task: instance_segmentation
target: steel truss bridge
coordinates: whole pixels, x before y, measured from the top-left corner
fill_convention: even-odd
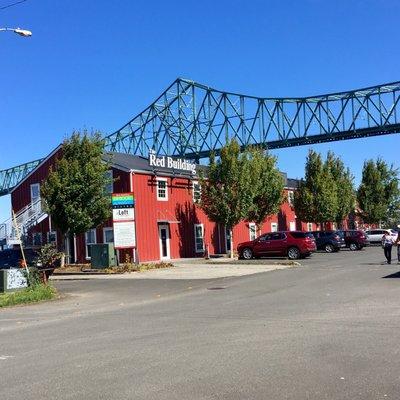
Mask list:
[[[235,138],[243,148],[250,145],[258,145],[271,149],[390,134],[400,132],[400,81],[351,91],[307,97],[287,98],[264,98],[222,91],[188,80],[179,78],[175,81],[150,105],[121,128],[105,138],[107,150],[145,156],[153,149],[157,154],[183,157],[198,160],[209,156],[211,152],[217,153],[228,140]],[[9,193],[12,188],[42,161],[37,160],[26,164],[0,171],[0,196]]]

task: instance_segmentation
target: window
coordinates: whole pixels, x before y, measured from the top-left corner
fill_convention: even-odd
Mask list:
[[[249,223],[249,232],[250,240],[252,241],[256,239],[257,238],[257,234],[256,225],[255,223]]]
[[[259,241],[266,241],[271,239],[271,234],[266,234],[264,235],[263,235],[259,237]]]
[[[294,192],[292,191],[288,191],[287,196],[289,205],[292,206],[294,205]]]
[[[277,232],[278,230],[278,223],[271,223],[271,232]]]
[[[295,231],[290,233],[291,236],[297,239],[306,238],[314,238],[313,234],[312,233],[302,232]]]
[[[38,183],[34,183],[36,184],[31,184],[30,187],[31,200],[32,204],[34,202],[40,198],[40,184]]]
[[[91,229],[85,233],[86,257],[88,259],[92,258],[91,257],[91,244],[95,244],[96,242],[96,231],[95,229]]]
[[[296,229],[296,223],[294,221],[290,221],[289,224],[289,230],[291,231],[295,231]]]
[[[38,232],[34,232],[36,233],[33,233],[33,245],[36,246],[41,246],[42,244],[42,233]]]
[[[103,229],[103,243],[113,243],[114,241],[114,239],[113,228],[109,227]]]
[[[52,243],[56,244],[57,242],[57,232],[55,231],[49,231],[51,232],[47,232],[47,243]]]
[[[282,240],[286,238],[286,235],[284,233],[280,232],[275,232],[270,235],[270,239],[268,240]]]
[[[312,227],[313,229],[312,223],[308,222],[310,223],[307,223],[307,229],[308,231],[312,231],[313,230]]]
[[[193,200],[195,203],[199,203],[201,199],[201,187],[198,181],[193,181]]]
[[[168,199],[168,195],[167,178],[157,178],[157,200],[163,201],[167,201]]]
[[[108,194],[112,194],[113,192],[113,171],[111,170],[109,170],[105,172],[105,177],[108,181],[108,182],[105,187],[105,192]]]
[[[205,251],[204,250],[204,231],[203,224],[196,224],[194,225],[195,241],[195,249],[196,253]]]

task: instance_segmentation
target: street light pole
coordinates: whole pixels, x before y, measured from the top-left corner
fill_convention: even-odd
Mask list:
[[[0,31],[10,31],[15,33],[19,35],[24,37],[28,37],[32,36],[32,32],[31,31],[18,28],[0,28]]]

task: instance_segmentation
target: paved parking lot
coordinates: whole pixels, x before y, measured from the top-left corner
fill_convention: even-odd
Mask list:
[[[324,399],[398,399],[400,391],[400,360],[398,348],[400,325],[400,265],[385,265],[380,247],[357,252],[344,251],[337,254],[316,254],[310,259],[302,260],[303,266],[245,276],[202,280],[132,280],[124,279],[56,282],[57,287],[66,294],[62,300],[26,307],[19,307],[0,311],[0,367],[2,375],[0,398],[10,400],[23,398],[40,399],[261,399],[319,400]]]

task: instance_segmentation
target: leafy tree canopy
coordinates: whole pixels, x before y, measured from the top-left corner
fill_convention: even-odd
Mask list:
[[[361,217],[366,223],[373,224],[377,224],[383,222],[388,222],[395,218],[398,213],[400,201],[400,194],[398,184],[398,171],[392,166],[388,166],[386,162],[379,158],[376,162],[372,160],[365,161],[362,173],[362,180],[357,192],[357,199]]]
[[[285,183],[282,175],[276,166],[276,157],[270,155],[257,148],[251,148],[248,153],[249,168],[252,168],[249,173],[251,181],[250,189],[252,192],[252,203],[247,213],[246,219],[251,222],[255,222],[259,229],[260,229],[264,220],[269,216],[277,213],[284,199],[283,192]]]
[[[110,215],[110,195],[106,193],[106,186],[111,182],[106,173],[109,168],[109,164],[103,160],[104,141],[98,131],[92,134],[85,132],[74,132],[70,138],[64,141],[62,148],[62,156],[56,160],[55,168],[51,168],[49,175],[42,185],[41,194],[45,201],[46,206],[54,224],[63,234],[80,234],[103,223]]]
[[[350,171],[350,169],[345,167],[343,161],[332,152],[329,151],[326,160],[326,165],[330,171],[336,184],[337,198],[337,205],[336,214],[334,220],[339,227],[345,218],[354,210],[356,197],[355,195],[354,182],[353,184],[354,178]]]
[[[323,163],[321,155],[312,150],[310,150],[306,160],[305,171],[305,177],[300,183],[298,189],[294,194],[294,205],[296,214],[301,220],[311,222],[322,224],[329,221],[334,221],[337,216],[338,202],[337,185],[330,167],[327,163]]]
[[[200,205],[210,219],[215,222],[223,224],[231,231],[231,247],[233,251],[232,228],[243,220],[253,221],[260,226],[266,217],[277,211],[281,203],[284,184],[282,176],[276,168],[276,158],[264,153],[262,149],[253,147],[242,152],[237,142],[233,140],[221,149],[220,157],[218,160],[211,154],[207,177],[201,177],[202,192]]]

